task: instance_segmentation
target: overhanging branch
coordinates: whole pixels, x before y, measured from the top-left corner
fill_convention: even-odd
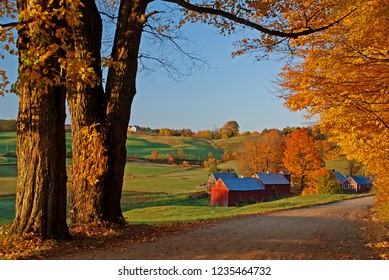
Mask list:
[[[0,26],[2,29],[11,28],[18,26],[20,23],[21,22],[11,22],[7,23],[0,23]]]
[[[28,24],[33,22],[33,19],[29,19],[31,20],[19,21],[4,23],[0,23],[0,27],[3,29],[9,29],[19,27],[17,26]]]
[[[220,16],[242,25],[244,25],[269,35],[286,38],[298,38],[298,37],[311,34],[325,30],[335,25],[354,12],[356,8],[351,11],[340,18],[324,26],[317,28],[304,27],[305,29],[297,32],[291,31],[281,31],[270,29],[259,24],[243,18],[236,15],[223,10],[217,9],[213,7],[205,6],[199,6],[188,2],[184,0],[163,0],[163,1],[176,4],[186,9],[202,14],[208,14]]]

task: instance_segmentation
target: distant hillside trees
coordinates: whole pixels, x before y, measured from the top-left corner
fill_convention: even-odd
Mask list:
[[[220,138],[220,134],[218,129],[213,129],[215,130],[203,130],[196,132],[193,136],[193,137],[206,139],[211,140],[221,139]]]
[[[229,120],[231,121],[226,122],[222,128],[220,128],[220,134],[222,139],[227,139],[239,135],[239,127],[240,129],[238,122],[234,120]]]
[[[168,136],[187,137],[192,137],[194,133],[191,129],[186,128],[182,129],[160,128],[154,129],[143,127],[142,126],[140,132],[135,132],[133,133],[142,134],[147,134],[163,136]]]
[[[0,132],[16,132],[17,127],[17,123],[16,120],[0,120]]]
[[[152,151],[151,155],[151,159],[154,161],[156,161],[157,160],[159,156],[159,152],[157,150],[153,150],[155,151]]]

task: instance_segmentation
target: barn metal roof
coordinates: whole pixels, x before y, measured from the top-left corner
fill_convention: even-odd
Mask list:
[[[236,173],[232,172],[216,172],[212,174],[215,178],[217,182],[218,179],[227,179],[238,178],[238,175]]]
[[[332,171],[338,181],[343,182],[346,180],[346,177],[338,171],[334,171],[336,170]]]
[[[290,184],[290,182],[286,179],[284,175],[280,174],[274,174],[260,173],[256,173],[256,174],[261,181],[266,185],[272,184],[277,185]]]
[[[348,178],[352,178],[356,183],[360,185],[363,184],[368,184],[366,185],[372,184],[371,179],[369,177],[359,176],[351,176]]]
[[[262,185],[258,179],[252,178],[223,178],[225,179],[221,179],[228,189],[232,191],[244,191],[261,190],[265,190],[264,186]]]

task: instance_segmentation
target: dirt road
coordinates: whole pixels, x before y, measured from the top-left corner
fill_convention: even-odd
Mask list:
[[[363,215],[373,204],[373,197],[364,197],[326,205],[285,211],[276,213],[238,218],[203,226],[179,233],[160,237],[150,243],[128,243],[124,242],[119,246],[108,249],[67,254],[60,257],[66,259],[178,259],[314,259],[377,259],[376,255],[365,246],[361,226],[360,219]]]

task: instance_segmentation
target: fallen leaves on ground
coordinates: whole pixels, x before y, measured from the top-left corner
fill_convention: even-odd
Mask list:
[[[44,240],[37,236],[33,234],[29,234],[17,235],[11,233],[9,226],[0,226],[0,259],[6,260],[25,259],[39,259],[44,253],[46,251],[51,249],[55,246],[56,242],[52,240]]]
[[[60,259],[69,254],[84,251],[90,251],[102,249],[123,248],[122,244],[135,243],[148,243],[153,242],[159,237],[184,231],[199,226],[200,226],[211,222],[202,222],[180,223],[173,223],[157,225],[133,224],[118,225],[106,223],[102,224],[98,224],[91,226],[81,226],[70,228],[73,238],[72,240],[59,242],[51,251],[46,252],[44,258],[55,259]]]
[[[369,217],[364,219],[364,227],[366,235],[366,240],[367,246],[371,248],[375,252],[376,252],[381,259],[385,260],[389,260],[389,224],[383,222],[377,218],[377,214],[374,214]]]
[[[139,243],[154,242],[158,237],[179,232],[208,223],[210,222],[175,223],[159,225],[146,225],[138,224],[134,225],[128,224],[120,225],[102,222],[85,225],[73,226],[69,229],[72,236],[72,240],[64,241],[44,240],[37,236],[32,234],[15,235],[11,233],[10,226],[0,226],[0,259],[6,260],[29,259],[61,259],[61,256],[76,252],[103,249],[108,249],[119,246],[124,243]]]

